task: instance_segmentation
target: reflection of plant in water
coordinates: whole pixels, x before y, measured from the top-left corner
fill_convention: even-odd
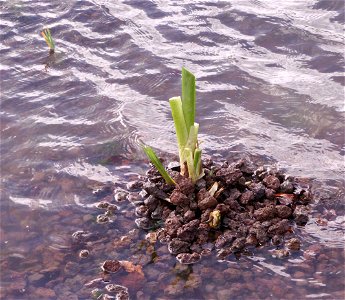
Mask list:
[[[53,39],[49,28],[45,29],[41,32],[41,34],[45,40],[50,50],[50,54],[53,54],[55,51],[55,44]]]
[[[198,146],[198,139],[197,139],[199,124],[194,122],[195,121],[196,99],[196,93],[195,76],[185,68],[182,68],[182,97],[174,97],[169,99],[172,115],[174,121],[179,151],[181,175],[189,177],[194,182],[201,178],[204,174],[201,161],[201,151]],[[147,146],[144,146],[144,151],[151,161],[161,174],[168,184],[175,184],[174,180],[169,176],[164,167],[151,148]]]

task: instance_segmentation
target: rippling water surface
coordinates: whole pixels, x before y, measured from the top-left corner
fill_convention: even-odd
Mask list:
[[[145,172],[146,162],[139,145],[144,141],[168,155],[176,153],[174,132],[167,99],[180,94],[180,68],[184,65],[197,76],[197,120],[200,124],[202,147],[205,153],[220,158],[242,155],[258,158],[262,162],[276,165],[294,176],[311,179],[316,198],[311,219],[306,227],[295,229],[303,241],[303,251],[286,260],[273,259],[267,250],[256,256],[220,262],[214,258],[186,268],[176,265],[174,258],[168,258],[167,276],[159,279],[160,264],[142,263],[146,279],[139,283],[134,279],[119,276],[118,282],[129,285],[131,299],[177,298],[198,299],[229,299],[229,290],[233,299],[342,299],[344,295],[344,152],[344,2],[340,0],[293,0],[171,1],[149,0],[111,1],[50,1],[0,1],[1,106],[1,298],[6,299],[90,299],[90,289],[83,285],[99,273],[99,265],[105,258],[117,256],[122,259],[133,259],[131,251],[116,252],[107,246],[114,238],[135,228],[133,213],[130,204],[119,204],[121,211],[113,224],[101,229],[94,221],[96,214],[93,203],[105,197],[111,198],[113,189]],[[99,232],[101,237],[93,248],[91,258],[86,262],[78,260],[78,252],[71,243],[71,233],[79,229]],[[50,27],[56,43],[56,53],[50,56],[40,33],[43,27]],[[223,275],[207,277],[207,270],[213,268]],[[182,295],[170,291],[175,289],[183,291]],[[144,234],[139,233],[138,242]]]

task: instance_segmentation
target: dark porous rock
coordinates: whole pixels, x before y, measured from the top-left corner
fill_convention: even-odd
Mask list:
[[[273,175],[267,175],[263,180],[263,182],[266,186],[267,187],[276,191],[278,190],[280,186],[280,182],[278,178]]]
[[[139,217],[147,217],[149,214],[150,213],[148,207],[144,205],[140,205],[142,206],[137,206],[135,209],[135,215]]]
[[[254,174],[256,168],[252,161],[251,161],[248,159],[241,159],[239,162],[238,167],[240,168],[241,172],[247,174],[247,175],[251,175]]]
[[[184,253],[188,252],[191,245],[190,243],[186,242],[176,238],[173,238],[168,244],[168,249],[170,253],[175,255],[180,253]]]
[[[232,244],[231,249],[233,252],[237,252],[242,250],[245,246],[246,238],[237,238]]]
[[[300,247],[301,243],[299,239],[295,238],[292,238],[286,242],[286,244],[287,248],[291,250],[296,251],[300,250]]]
[[[143,186],[143,188],[147,193],[156,197],[160,199],[165,200],[169,198],[167,194],[163,191],[155,184],[151,182],[145,182]]]
[[[291,217],[292,213],[292,209],[290,207],[283,205],[278,205],[276,206],[277,214],[277,215],[279,218],[286,219],[290,217]]]
[[[215,209],[216,210],[218,210],[222,216],[226,215],[229,211],[229,206],[223,203],[218,203]]]
[[[135,222],[138,227],[142,229],[147,230],[152,229],[155,225],[153,221],[146,217],[143,217],[135,219]]]
[[[296,207],[293,213],[294,221],[295,221],[297,225],[303,226],[308,222],[309,218],[308,216],[309,212],[309,210],[304,206],[300,205]]]
[[[201,255],[199,253],[195,253],[195,252],[193,253],[179,253],[176,257],[177,260],[182,264],[192,264],[196,263],[201,259]]]
[[[194,219],[195,219],[196,216],[194,211],[190,210],[188,210],[184,213],[183,217],[183,221],[186,223]]]
[[[189,200],[188,197],[179,190],[177,189],[175,189],[172,193],[170,197],[170,202],[175,205],[181,206],[184,205],[188,205]]]
[[[243,209],[239,203],[235,200],[230,200],[230,198],[226,199],[223,203],[229,207],[229,210],[237,212],[241,211]]]
[[[225,193],[227,198],[224,202],[224,203],[231,202],[234,200],[238,199],[241,195],[241,192],[236,188],[232,188],[234,189],[231,189]]]
[[[253,229],[252,228],[252,233],[254,233],[256,237],[259,244],[262,245],[263,245],[268,242],[269,238],[267,235],[267,231],[263,226],[259,226]]]
[[[224,248],[222,247],[228,246],[233,242],[236,237],[236,234],[232,231],[228,230],[223,233],[224,234],[219,235],[215,242],[215,247],[218,248]]]
[[[240,198],[240,202],[242,205],[246,205],[251,201],[254,199],[254,195],[253,191],[249,191],[251,190],[243,192]]]
[[[143,181],[135,180],[137,181],[132,181],[127,183],[126,188],[127,186],[127,189],[132,191],[141,189],[143,186]]]
[[[229,168],[222,168],[216,172],[216,177],[223,181],[224,182],[228,185],[230,185],[236,183],[237,180],[243,175],[240,169],[235,168],[231,166],[227,167]]]
[[[121,263],[117,260],[106,260],[102,265],[101,267],[102,271],[110,273],[115,273],[119,271],[122,267]]]
[[[276,193],[276,191],[272,189],[268,188],[266,188],[265,191],[265,197],[268,199],[273,199]]]
[[[261,183],[251,183],[248,187],[254,194],[254,198],[255,200],[259,200],[263,198],[265,195],[265,186]]]
[[[267,207],[261,208],[259,209],[254,212],[254,216],[257,220],[262,221],[273,219],[276,215],[277,214],[277,210],[275,206],[272,205]]]
[[[289,230],[290,226],[290,222],[286,219],[284,219],[273,225],[268,228],[268,234],[271,236],[278,234],[282,235],[286,233]]]
[[[115,193],[114,196],[115,200],[119,202],[126,200],[128,193],[127,191],[121,189],[117,189],[113,192]]]
[[[201,223],[205,223],[210,219],[210,215],[212,211],[212,209],[207,209],[203,211],[201,215],[200,220]]]
[[[280,192],[283,193],[289,194],[293,193],[294,189],[293,183],[289,180],[285,180],[285,181],[281,183],[280,188]]]
[[[189,178],[183,177],[181,176],[176,179],[177,189],[181,191],[181,192],[187,196],[193,193],[195,188],[195,186],[191,179]]]
[[[172,237],[175,237],[177,233],[177,231],[182,225],[182,218],[176,216],[175,212],[172,212],[166,220],[165,223],[165,229],[168,235]]]
[[[200,221],[198,220],[193,220],[188,223],[177,229],[177,237],[182,240],[184,241],[191,242],[193,241],[196,235],[198,227],[200,223]]]
[[[197,233],[197,242],[200,244],[205,244],[208,240],[208,235],[210,231],[210,228],[208,224],[202,223],[201,223],[198,228]]]
[[[204,210],[210,208],[214,208],[218,203],[216,199],[212,196],[210,194],[206,189],[202,189],[198,192],[197,196],[198,206],[201,210]]]
[[[155,197],[151,195],[144,200],[144,204],[148,207],[149,211],[151,212],[155,210],[159,203],[159,202],[158,198]]]

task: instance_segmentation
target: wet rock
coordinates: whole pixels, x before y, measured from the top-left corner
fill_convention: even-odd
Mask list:
[[[277,216],[280,218],[285,219],[289,218],[292,214],[292,209],[290,207],[283,205],[277,205],[276,208],[277,212]]]
[[[216,177],[218,178],[224,182],[228,185],[234,184],[243,174],[242,173],[240,170],[231,166],[227,168],[223,168],[216,172]]]
[[[270,189],[272,189],[276,191],[278,190],[280,186],[280,182],[278,178],[273,175],[268,175],[263,179],[263,183]]]
[[[203,189],[198,192],[197,197],[198,207],[202,210],[204,210],[210,208],[214,208],[218,203],[216,199],[212,196],[209,193],[209,192],[204,189]]]
[[[272,239],[272,244],[276,246],[281,245],[283,242],[283,236],[277,234],[273,236]]]
[[[129,300],[130,298],[129,299],[129,295],[128,291],[119,291],[121,292],[117,293],[115,299],[118,300]]]
[[[273,225],[268,228],[268,234],[272,236],[276,234],[278,234],[282,235],[286,233],[289,229],[290,228],[290,224],[288,220],[286,219],[284,219],[278,222],[278,223]]]
[[[232,243],[231,250],[234,252],[241,251],[245,246],[246,238],[238,238]]]
[[[126,188],[131,191],[138,190],[142,188],[143,186],[143,182],[138,180],[136,181],[132,181],[127,183]]]
[[[114,196],[115,200],[119,202],[124,201],[126,200],[128,193],[129,192],[120,189],[116,189],[115,192]]]
[[[173,238],[168,244],[168,249],[171,254],[175,254],[175,255],[180,253],[184,253],[189,251],[190,243],[186,242],[176,238]]]
[[[254,195],[253,191],[246,191],[243,193],[242,194],[240,198],[240,202],[242,205],[246,205],[251,201],[254,199]]]
[[[192,264],[196,263],[201,259],[201,255],[198,253],[179,253],[176,257],[177,261],[178,261],[182,264]]]
[[[255,246],[259,243],[257,237],[256,239],[256,235],[252,233],[253,234],[249,234],[246,238],[245,245],[248,246]]]
[[[135,219],[135,222],[139,229],[140,228],[146,230],[147,230],[151,229],[155,227],[155,223],[153,221],[146,217],[143,217]]]
[[[101,266],[102,271],[110,273],[115,273],[119,271],[122,267],[120,262],[117,260],[106,260]]]
[[[163,191],[159,189],[157,185],[151,182],[145,182],[143,186],[143,188],[147,193],[156,197],[160,199],[165,200],[169,198],[167,194]]]
[[[295,238],[292,238],[286,242],[286,244],[287,248],[291,250],[296,251],[300,250],[300,247],[301,243],[299,239]]]
[[[162,205],[158,205],[155,209],[151,214],[151,218],[155,220],[157,220],[162,219],[163,215],[163,211],[164,209]]]
[[[159,200],[155,197],[151,195],[145,199],[144,202],[145,205],[149,210],[151,212],[155,210],[159,203]]]
[[[251,183],[248,188],[252,191],[254,195],[254,199],[257,200],[258,200],[262,199],[265,195],[265,186],[261,183]]]
[[[188,223],[177,229],[177,237],[181,240],[188,242],[192,242],[194,239],[196,235],[198,227],[200,223],[200,221],[198,220],[193,220]]]
[[[188,197],[179,190],[175,189],[172,193],[170,197],[170,202],[174,204],[175,205],[180,205],[180,206],[184,205],[188,205],[189,201]]]
[[[107,292],[112,293],[118,293],[122,291],[124,291],[128,292],[128,288],[120,285],[114,284],[108,284],[105,286],[105,290],[106,288]]]
[[[172,237],[175,237],[179,228],[182,226],[182,222],[181,218],[177,217],[174,212],[169,215],[165,222],[165,230],[168,235]]]
[[[277,213],[277,209],[275,208],[276,207],[272,205],[267,207],[261,208],[259,209],[254,212],[254,216],[257,220],[262,221],[273,219],[276,215]]]
[[[309,212],[308,209],[304,206],[300,206],[302,205],[296,207],[293,213],[294,220],[298,226],[299,225],[303,226],[308,222],[309,218],[308,216]]]
[[[222,248],[226,246],[228,246],[233,242],[236,237],[235,233],[231,231],[227,230],[229,231],[226,231],[217,238],[215,242],[215,247],[218,248]]]
[[[289,180],[285,180],[280,186],[280,192],[283,193],[289,194],[293,193],[294,187],[291,181]]]
[[[139,217],[147,217],[150,213],[150,212],[147,206],[143,205],[142,205],[135,207],[135,215]]]
[[[281,258],[279,259],[287,257],[291,254],[290,253],[288,250],[284,249],[278,249],[273,251],[273,256],[277,258]]]
[[[84,249],[79,252],[79,257],[82,258],[87,258],[89,255],[89,251],[86,249]]]
[[[103,214],[104,215],[98,215],[96,218],[96,222],[100,224],[104,224],[109,222],[110,221],[108,216],[107,216]]]

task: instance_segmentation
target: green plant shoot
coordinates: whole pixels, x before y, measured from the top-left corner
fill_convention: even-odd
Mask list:
[[[190,177],[194,183],[199,179],[205,175],[202,168],[201,151],[198,146],[198,136],[199,124],[195,122],[196,100],[196,88],[195,77],[193,74],[183,67],[182,70],[182,97],[173,97],[169,99],[172,115],[175,127],[179,152],[181,175]],[[151,148],[147,146],[144,149],[145,153],[156,167],[168,184],[176,183],[171,178]]]
[[[45,40],[47,44],[50,49],[50,52],[53,53],[54,53],[55,49],[55,44],[53,39],[49,28],[45,29],[41,32],[41,34]]]
[[[157,169],[160,173],[164,179],[168,184],[175,184],[175,182],[168,173],[164,167],[162,163],[157,156],[151,147],[147,146],[143,146],[143,149],[145,153],[148,157],[152,163]]]

